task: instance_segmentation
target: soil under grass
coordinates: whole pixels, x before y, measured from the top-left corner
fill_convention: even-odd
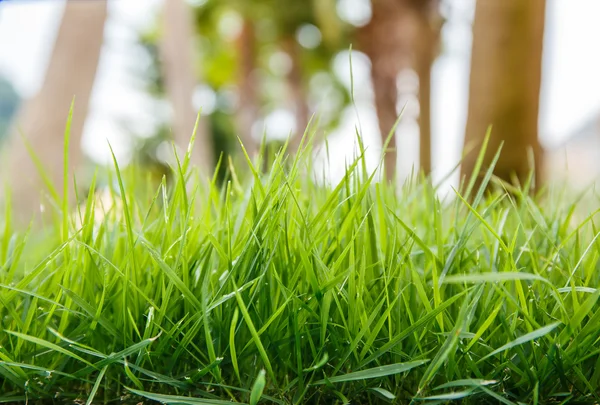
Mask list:
[[[7,207],[0,244],[0,402],[59,403],[118,403],[227,404],[231,402],[273,404],[493,403],[518,404],[598,402],[600,373],[599,236],[596,212],[574,223],[576,208],[565,196],[547,195],[542,204],[530,199],[527,190],[489,194],[473,189],[473,178],[451,202],[441,203],[428,181],[411,183],[400,190],[376,179],[359,156],[340,183],[327,186],[306,175],[311,162],[306,152],[293,161],[280,154],[264,176],[252,164],[221,186],[192,174],[187,159],[174,170],[174,184],[152,190],[136,185],[136,171],[117,172],[112,197],[119,203],[98,208],[92,197],[75,214],[57,211],[54,223],[45,237],[13,231]],[[491,172],[484,173],[483,188],[490,182]]]

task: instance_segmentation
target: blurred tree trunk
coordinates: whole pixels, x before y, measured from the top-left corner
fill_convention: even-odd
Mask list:
[[[194,29],[191,11],[184,0],[165,0],[164,7],[164,29],[160,47],[166,91],[171,103],[173,111],[173,120],[172,131],[175,142],[181,150],[186,150],[193,132],[198,112],[194,107],[192,102],[194,93],[197,83],[195,70],[194,45]],[[205,173],[211,175],[214,167],[213,145],[206,119],[201,119],[197,131],[192,157],[192,163],[198,166]]]
[[[491,139],[483,163],[489,165],[502,142],[504,142],[502,154],[494,170],[495,175],[504,180],[511,181],[514,175],[521,182],[526,179],[532,169],[528,158],[529,148],[534,151],[536,175],[540,175],[542,152],[538,139],[538,120],[545,5],[545,0],[488,0],[477,2],[474,27],[474,35],[471,66],[470,93],[465,145],[472,146],[479,145],[489,125],[493,125]],[[463,173],[469,177],[474,169],[478,149],[466,156],[463,165]]]
[[[372,0],[373,13],[371,21],[359,31],[359,38],[364,52],[370,57],[372,64],[372,79],[374,87],[375,101],[382,141],[385,142],[398,117],[397,105],[398,95],[396,81],[401,69],[410,68],[415,70],[419,79],[419,95],[420,112],[419,116],[420,138],[420,165],[425,174],[430,174],[431,167],[431,70],[439,49],[440,33],[442,20],[439,12],[440,0]],[[395,133],[389,143],[384,162],[386,178],[392,180],[396,173],[397,157]]]
[[[293,137],[290,143],[290,151],[293,153],[297,151],[300,145],[303,136],[309,121],[309,111],[305,85],[303,81],[302,62],[300,46],[294,37],[286,37],[283,42],[284,51],[290,56],[292,62],[290,71],[287,76],[288,85],[294,110],[296,125],[296,133],[292,135]]]
[[[382,142],[385,143],[398,117],[397,104],[398,100],[397,79],[400,70],[411,65],[411,50],[414,28],[414,20],[410,14],[410,8],[404,0],[372,0],[372,18],[368,24],[359,29],[358,36],[362,51],[368,55],[372,63],[371,74],[374,88],[375,106],[377,113]],[[397,158],[395,133],[391,138],[385,153],[384,164],[385,176],[388,180],[392,180],[396,177]]]
[[[63,173],[63,138],[69,109],[74,96],[75,105],[70,134],[71,138],[70,147],[69,166],[71,170],[69,180],[72,185],[72,172],[82,164],[83,158],[81,147],[81,140],[103,41],[104,27],[107,14],[107,1],[93,1],[87,2],[67,1],[65,7],[58,33],[42,85],[38,93],[24,104],[16,120],[16,127],[8,144],[1,171],[10,188],[15,218],[19,222],[27,221],[40,210],[41,198],[44,183],[35,166],[20,135],[24,136],[44,167],[45,176],[54,184],[58,193],[62,197]],[[72,192],[70,198],[75,200]]]
[[[419,107],[420,151],[420,167],[424,174],[429,175],[432,169],[431,126],[431,77],[432,67],[439,52],[440,40],[442,21],[439,8],[440,7],[439,0],[411,0],[415,13],[415,17],[418,22],[418,36],[415,41],[415,69],[419,79]]]
[[[254,157],[258,152],[258,142],[252,137],[252,129],[258,118],[260,104],[258,97],[256,71],[256,40],[254,26],[253,22],[247,17],[244,21],[237,43],[239,60],[239,94],[240,100],[238,114],[238,129],[240,138],[250,157]]]
[[[431,141],[431,73],[432,67],[435,57],[430,47],[432,44],[428,42],[432,40],[424,32],[423,42],[427,41],[422,48],[417,51],[418,53],[416,65],[417,74],[419,79],[419,151],[419,161],[420,167],[425,175],[430,175],[432,168],[431,160],[432,156]]]

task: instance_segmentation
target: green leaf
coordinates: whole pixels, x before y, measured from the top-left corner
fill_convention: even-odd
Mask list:
[[[497,354],[515,347],[533,340],[535,340],[547,335],[563,323],[561,322],[555,322],[551,324],[538,329],[524,335],[504,345],[488,354],[478,361],[478,363],[484,360]]]
[[[108,367],[108,364],[107,366],[103,367],[99,374],[86,402],[86,405],[91,405],[97,392]]]
[[[329,358],[329,357],[327,353],[325,353],[319,362],[315,365],[311,367],[307,368],[302,371],[307,372],[308,372],[317,370],[323,367],[327,362]]]
[[[461,297],[468,292],[466,290],[444,301],[442,305],[434,309],[426,315],[422,317],[416,322],[407,328],[403,330],[397,335],[393,337],[390,341],[374,352],[374,353],[361,363],[363,366],[378,358],[384,353],[390,350],[404,339],[430,322],[439,314],[440,314]]]
[[[123,359],[123,364],[125,372],[128,378],[135,384],[138,389],[143,389],[143,385],[139,379],[133,373],[130,368],[128,362],[126,358]]]
[[[237,356],[235,342],[235,331],[236,331],[239,314],[238,308],[235,308],[230,328],[229,342],[231,358],[233,367],[239,382],[241,382],[241,379],[239,369]]]
[[[231,401],[212,399],[197,398],[181,396],[169,395],[153,393],[139,390],[127,387],[125,387],[126,389],[134,394],[165,404],[180,405],[232,405]],[[243,403],[235,403],[241,405],[248,405]]]
[[[462,331],[468,329],[471,318],[470,316],[475,310],[482,291],[481,286],[477,291],[477,295],[473,292],[469,295],[476,295],[472,300],[468,299],[464,301],[460,309],[455,325],[450,334],[446,339],[437,352],[434,358],[425,371],[419,383],[419,391],[423,390],[432,380],[438,371],[446,361],[450,355],[455,351],[460,339],[460,335]]]
[[[480,283],[485,283],[520,280],[535,280],[544,282],[550,284],[548,280],[536,274],[519,272],[501,272],[496,273],[481,273],[477,274],[455,275],[445,277],[443,284]]]
[[[420,360],[404,363],[400,363],[372,368],[365,370],[350,373],[321,380],[313,383],[313,385],[317,385],[331,383],[335,383],[371,379],[393,375],[405,372],[429,362],[429,360]]]
[[[592,293],[592,294],[597,292],[597,289],[595,288],[579,286],[575,286],[577,287],[565,287],[559,288],[556,290],[560,293],[570,293],[575,292]]]
[[[420,397],[414,398],[418,400],[429,401],[454,401],[471,396],[476,391],[473,389],[467,389],[469,390],[458,391],[442,394],[434,395],[426,397]]]
[[[245,303],[241,295],[238,291],[237,286],[234,285],[236,291],[235,296],[239,307],[245,322],[251,333],[253,340],[268,371],[271,378],[272,378],[274,385],[276,382],[276,378],[272,368],[271,363],[268,356],[266,351],[261,341],[257,331],[251,318]]]
[[[94,367],[91,363],[74,353],[66,349],[55,344],[39,338],[32,336],[26,335],[21,333],[5,330],[6,333],[13,335],[19,338],[46,348],[58,353],[65,355],[81,362],[89,366]]]
[[[252,390],[250,396],[250,405],[257,405],[261,397],[265,387],[266,383],[266,377],[265,379],[266,373],[264,369],[259,372],[259,373],[253,385]]]
[[[385,389],[376,387],[377,388],[371,388],[368,390],[374,392],[377,394],[390,401],[395,399],[396,397],[394,394],[389,391]]]
[[[517,404],[498,394],[484,387],[480,387],[482,388],[480,389],[488,395],[500,402],[506,405],[517,405]]]
[[[462,380],[457,380],[442,384],[434,388],[434,390],[441,389],[457,387],[469,386],[474,387],[486,386],[495,384],[499,381],[494,380],[474,379],[460,379]]]

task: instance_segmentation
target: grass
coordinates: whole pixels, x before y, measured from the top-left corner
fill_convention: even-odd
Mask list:
[[[163,182],[157,190],[141,186],[134,170],[115,171],[110,192],[117,204],[102,208],[94,197],[86,200],[74,214],[55,196],[53,220],[42,237],[39,232],[19,233],[12,230],[10,204],[6,211],[0,246],[0,402],[108,403],[156,401],[173,404],[279,404],[482,403],[527,404],[597,402],[600,377],[599,239],[594,213],[576,222],[577,208],[563,198],[550,196],[540,203],[530,198],[526,188],[488,195],[468,182],[454,201],[442,204],[428,181],[408,182],[400,191],[374,179],[359,151],[340,184],[325,186],[307,176],[311,154],[305,151],[292,160],[281,152],[265,175],[248,160],[243,176],[232,173],[223,187],[194,175],[187,155],[173,171],[173,183]],[[494,180],[489,169],[482,185]]]

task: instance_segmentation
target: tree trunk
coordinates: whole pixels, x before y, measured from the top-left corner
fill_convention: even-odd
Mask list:
[[[192,103],[194,91],[197,84],[194,59],[194,31],[191,11],[184,0],[165,0],[164,9],[164,30],[160,47],[166,90],[173,109],[173,122],[172,127],[173,137],[177,146],[182,150],[186,151],[193,132],[198,113]],[[192,163],[196,165],[205,173],[211,175],[214,167],[214,158],[212,141],[207,126],[206,119],[201,119],[197,131],[192,157]]]
[[[419,148],[420,153],[419,156],[420,168],[425,175],[429,175],[432,169],[431,140],[431,70],[435,57],[430,51],[430,49],[425,48],[418,50],[419,54],[417,64],[417,72],[419,79],[419,137],[420,141]]]
[[[16,121],[16,127],[7,146],[2,172],[9,186],[13,204],[14,217],[19,222],[27,221],[40,211],[44,183],[35,166],[20,135],[24,136],[44,167],[44,174],[52,182],[61,197],[63,188],[63,139],[68,113],[74,96],[75,105],[70,134],[69,181],[72,185],[72,172],[82,164],[81,140],[103,41],[104,26],[107,15],[107,1],[92,1],[88,2],[68,1],[65,6],[64,12],[54,47],[41,88],[35,96],[24,104]],[[69,199],[75,200],[72,194]]]
[[[372,0],[372,17],[370,22],[359,30],[358,37],[362,50],[369,56],[372,65],[371,73],[374,90],[375,102],[382,142],[385,143],[398,117],[397,104],[398,99],[397,82],[397,77],[401,69],[411,65],[411,52],[415,26],[414,20],[410,15],[410,10],[404,1],[392,0]],[[395,179],[397,162],[396,140],[394,134],[391,138],[385,153],[384,162],[385,175],[387,180]]]
[[[386,179],[391,181],[395,179],[397,167],[397,156],[396,135],[395,133],[390,136],[398,116],[397,107],[398,96],[397,85],[397,74],[392,75],[381,73],[374,63],[372,70],[372,79],[374,88],[375,104],[382,141],[384,146],[390,135],[389,142],[385,151],[384,162],[385,175]]]
[[[258,152],[258,142],[253,138],[252,133],[253,125],[257,122],[259,111],[259,104],[256,79],[256,43],[255,32],[253,22],[249,19],[245,19],[237,42],[239,61],[239,92],[238,129],[240,138],[244,146],[250,157],[254,157]]]
[[[536,169],[536,176],[540,175],[542,152],[538,139],[538,120],[545,4],[545,0],[488,0],[477,2],[475,18],[472,56],[469,106],[465,140],[467,146],[479,146],[489,124],[493,126],[491,138],[485,156],[484,165],[489,165],[503,141],[504,144],[502,153],[493,173],[503,180],[512,181],[514,175],[520,183],[528,177],[531,169]],[[471,176],[479,150],[475,150],[466,157],[463,163],[463,174]],[[527,154],[531,148],[535,157],[535,168],[531,167]]]
[[[420,167],[425,175],[430,175],[432,168],[431,131],[431,80],[432,66],[438,54],[441,33],[442,19],[439,13],[439,0],[430,0],[424,1],[422,0],[412,1],[415,6],[416,19],[418,20],[419,34],[415,42],[415,69],[419,79],[419,107],[420,151]]]
[[[283,45],[284,49],[291,59],[292,63],[290,71],[287,76],[288,85],[295,114],[296,127],[296,131],[290,143],[290,150],[293,154],[298,150],[309,121],[309,111],[307,99],[303,78],[301,52],[298,42],[292,37],[284,38]]]

